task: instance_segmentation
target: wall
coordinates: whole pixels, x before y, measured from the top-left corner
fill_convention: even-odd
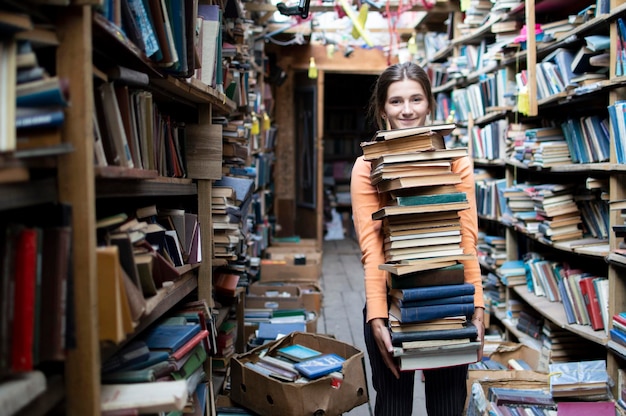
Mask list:
[[[341,51],[337,51],[332,58],[328,58],[324,45],[309,45],[282,47],[271,44],[266,44],[266,53],[275,53],[277,57],[277,65],[287,72],[287,80],[279,87],[274,86],[275,109],[274,120],[278,126],[276,154],[277,159],[274,169],[276,218],[279,226],[277,236],[291,236],[296,234],[296,222],[304,223],[303,218],[298,218],[297,209],[295,201],[295,179],[294,156],[296,147],[295,140],[293,94],[295,86],[295,73],[299,71],[308,71],[310,57],[314,56],[320,76],[317,81],[317,87],[323,91],[323,72],[334,72],[370,74],[378,74],[388,66],[387,57],[384,52],[378,49],[366,49],[356,48],[349,58],[345,58]],[[315,230],[321,230],[321,208],[313,221],[307,216],[307,224]],[[323,119],[318,122],[319,129],[317,142],[322,143],[319,138],[323,137]],[[319,231],[311,231],[312,235],[317,233],[317,241],[321,244],[322,236]],[[323,172],[319,171],[318,186],[322,187],[323,177]],[[324,116],[323,108],[319,109],[318,116]],[[317,154],[322,155],[321,145]],[[317,203],[322,203],[320,198]]]

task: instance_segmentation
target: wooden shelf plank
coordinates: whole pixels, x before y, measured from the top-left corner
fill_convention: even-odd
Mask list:
[[[603,345],[607,345],[608,339],[604,331],[594,331],[590,326],[574,324],[568,324],[562,302],[550,302],[546,297],[540,297],[528,292],[527,286],[514,286],[514,291],[535,310],[552,322],[561,328],[565,329],[591,341]]]
[[[168,311],[194,290],[197,288],[197,276],[192,271],[198,268],[198,265],[185,265],[177,269],[182,277],[175,281],[172,285],[159,289],[156,295],[151,297],[146,300],[146,311],[133,333],[129,336],[121,343],[117,345],[102,345],[101,350],[102,363],[105,361],[127,344],[136,336],[164,315]]]
[[[41,204],[55,202],[58,200],[56,178],[47,178],[47,179],[18,183],[4,184],[0,185],[0,192],[3,196],[0,200],[0,210],[6,210]]]
[[[122,181],[113,179],[103,178],[96,181],[96,190],[97,198],[126,197],[165,196],[188,195],[197,195],[197,185],[190,179],[164,178],[159,177],[152,180],[138,180],[132,181],[126,180]]]

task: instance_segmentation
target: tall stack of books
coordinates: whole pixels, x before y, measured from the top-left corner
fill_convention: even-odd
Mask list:
[[[401,370],[427,369],[475,362],[480,343],[476,342],[477,330],[467,319],[474,311],[474,286],[464,282],[464,267],[459,261],[473,259],[473,255],[465,255],[460,245],[461,239],[459,211],[470,208],[466,193],[458,191],[455,185],[461,182],[460,174],[452,172],[452,161],[467,154],[467,148],[445,149],[444,137],[455,128],[454,123],[421,127],[377,132],[372,140],[361,144],[365,159],[372,162],[371,182],[389,203],[373,214],[373,219],[382,221],[385,261],[379,268],[390,272],[390,315],[389,322],[394,354],[398,358]]]
[[[527,188],[533,202],[535,211],[542,222],[538,226],[538,232],[542,234],[543,238],[552,242],[577,239],[582,238],[583,234],[581,226],[582,220],[579,208],[574,198],[574,187],[566,184],[543,184]]]

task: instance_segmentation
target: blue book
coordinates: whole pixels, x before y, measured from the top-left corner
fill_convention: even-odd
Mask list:
[[[69,82],[66,78],[51,77],[21,84],[16,87],[16,103],[17,107],[32,107],[55,106],[68,106]]]
[[[15,125],[17,129],[36,128],[57,127],[63,124],[64,120],[64,111],[59,108],[49,108],[17,108]]]
[[[125,369],[123,370],[129,369],[130,366],[137,364],[141,364],[145,362],[149,359],[150,351],[145,342],[139,341],[133,341],[103,363],[102,368],[103,373]]]
[[[623,112],[622,110],[624,103],[623,101],[617,101],[612,105],[608,107],[608,111],[612,126],[615,139],[616,156],[616,160],[618,164],[624,163],[626,159],[622,145],[622,142],[620,138],[619,125],[619,117],[623,122]]]
[[[193,324],[191,325],[158,325],[147,333],[144,340],[150,349],[155,350],[165,350],[170,352],[178,350],[182,346],[201,330],[201,326],[198,324]]]
[[[560,280],[557,285],[559,292],[563,305],[566,317],[568,324],[576,324],[576,316],[575,316],[571,299],[568,297],[567,292],[565,285],[567,284],[564,280]]]
[[[345,359],[335,354],[322,354],[324,355],[297,363],[294,366],[302,375],[310,379],[316,379],[337,371],[341,371]]]
[[[408,307],[429,306],[446,304],[461,303],[473,303],[474,299],[474,294],[468,294],[466,295],[452,296],[448,297],[429,299],[413,301],[397,300],[398,305],[401,307]]]
[[[621,345],[622,346],[626,347],[626,333],[625,335],[622,331],[612,328],[609,331],[609,335],[611,340]]]
[[[418,287],[402,289],[393,289],[389,292],[391,296],[404,301],[417,301],[421,300],[441,298],[464,295],[473,295],[475,290],[474,285],[467,283],[452,285],[442,285]]]
[[[134,363],[130,365],[126,365],[120,368],[120,370],[127,371],[139,370],[150,367],[160,362],[167,361],[169,357],[169,353],[166,351],[160,351],[150,351],[147,359],[143,361]]]
[[[405,307],[401,308],[394,304],[391,304],[389,313],[393,315],[400,323],[411,323],[455,316],[471,316],[474,312],[474,304],[450,304],[415,307]]]
[[[392,346],[401,346],[403,342],[428,340],[453,339],[459,339],[468,338],[471,340],[475,340],[478,334],[477,329],[473,324],[469,323],[468,325],[462,328],[452,329],[427,330],[421,331],[395,332],[391,332]]]
[[[286,335],[291,333],[295,331],[298,332],[306,332],[306,323],[304,322],[275,323],[268,322],[260,322],[257,337],[258,338],[266,340],[275,340],[280,335]]]

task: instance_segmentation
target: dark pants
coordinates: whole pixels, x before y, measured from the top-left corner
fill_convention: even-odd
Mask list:
[[[408,416],[412,414],[415,371],[401,372],[400,378],[396,379],[392,372],[386,367],[372,333],[371,326],[365,322],[366,316],[366,311],[364,308],[364,336],[372,371],[372,384],[376,392],[375,416]],[[467,364],[453,367],[427,370],[423,371],[425,378],[425,399],[428,416],[458,416],[462,415],[467,393],[466,381],[468,370]]]

